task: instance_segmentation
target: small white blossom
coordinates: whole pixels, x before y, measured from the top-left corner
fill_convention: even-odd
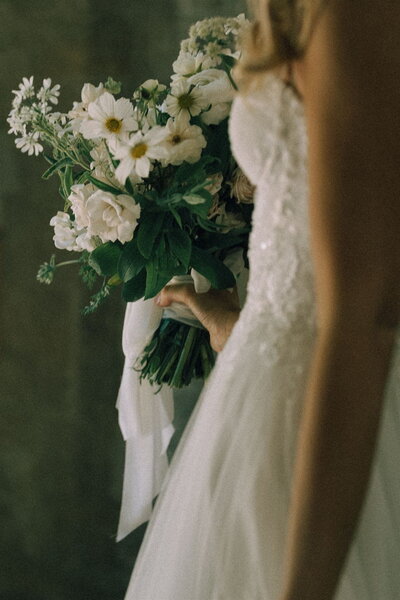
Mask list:
[[[142,99],[154,102],[155,98],[162,92],[166,90],[166,86],[155,79],[148,79],[138,88],[137,92],[134,96]]]
[[[16,95],[14,101],[16,106],[20,104],[24,100],[34,97],[35,93],[33,82],[34,77],[32,76],[29,79],[23,76],[23,81],[19,85],[19,89],[11,91]]]
[[[140,207],[130,196],[121,194],[117,196],[101,190],[97,190],[88,199],[86,205],[89,222],[88,233],[92,236],[98,236],[102,242],[113,241],[119,240],[122,244],[132,239],[134,231],[137,225],[137,221],[140,216]]]
[[[15,143],[17,147],[24,153],[27,152],[29,156],[35,154],[37,157],[43,150],[43,146],[39,143],[40,136],[39,132],[26,133],[27,134],[20,138],[16,138]]]
[[[56,248],[64,250],[75,251],[79,251],[80,249],[76,243],[76,239],[78,234],[78,230],[75,222],[71,220],[70,215],[64,212],[58,211],[56,216],[52,217],[49,224],[54,227],[54,235],[53,240]]]
[[[92,102],[88,105],[88,113],[90,118],[82,122],[79,130],[86,139],[104,138],[109,140],[116,139],[123,139],[128,137],[129,133],[137,129],[137,123],[134,117],[133,106],[129,100],[125,98],[115,99],[113,95],[108,92],[104,92],[96,101]]]
[[[201,128],[195,125],[190,125],[189,117],[181,113],[175,120],[171,118],[168,121],[165,128],[165,137],[163,144],[166,150],[166,157],[162,160],[162,164],[180,165],[185,161],[189,163],[196,163],[200,158],[202,150],[207,144],[206,140],[203,135]]]
[[[171,94],[168,95],[163,105],[163,110],[171,116],[176,117],[182,113],[188,116],[195,116],[201,113],[204,109],[208,107],[209,103],[198,88],[194,87],[185,79],[182,79],[174,83],[171,89]]]
[[[243,31],[250,23],[245,16],[243,12],[234,18],[228,19],[224,27],[225,33],[227,35],[231,34],[235,35],[240,35]]]
[[[43,80],[42,86],[37,94],[37,98],[43,103],[45,104],[49,102],[53,104],[58,104],[58,97],[60,94],[60,86],[61,85],[57,84],[52,87],[52,82],[51,77]]]
[[[138,132],[132,135],[127,142],[117,142],[110,144],[110,148],[115,158],[120,161],[115,173],[117,180],[124,185],[128,176],[135,174],[141,178],[147,178],[152,168],[152,161],[162,159],[165,155],[165,150],[161,144],[165,136],[165,128],[159,126],[155,126],[146,133]]]

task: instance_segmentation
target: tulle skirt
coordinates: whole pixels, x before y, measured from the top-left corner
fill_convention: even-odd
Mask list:
[[[260,334],[260,319],[255,319],[250,306],[246,306],[204,390],[188,425],[157,503],[127,591],[126,600],[278,600],[282,580],[282,565],[297,434],[301,417],[302,405],[314,340],[314,332],[301,324],[280,332],[284,344],[277,344]],[[335,600],[398,600],[400,592],[400,417],[400,351],[397,345],[387,387],[384,411],[370,485],[357,531],[339,586]]]

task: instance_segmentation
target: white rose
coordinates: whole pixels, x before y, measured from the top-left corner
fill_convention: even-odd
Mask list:
[[[101,190],[98,190],[88,198],[86,205],[89,221],[89,226],[88,231],[91,236],[98,236],[103,242],[119,240],[122,244],[132,239],[134,231],[137,225],[137,221],[140,216],[140,207],[130,196],[122,194],[117,196]]]
[[[79,228],[87,228],[89,225],[89,217],[86,206],[88,198],[93,194],[96,188],[91,184],[76,184],[71,186],[71,193],[68,198],[71,204],[71,208],[74,214],[76,223]]]
[[[218,125],[222,121],[229,116],[231,108],[231,103],[219,103],[214,105],[206,112],[201,115],[201,118],[204,123],[208,125]]]
[[[209,101],[210,104],[215,104],[232,102],[234,95],[234,89],[226,72],[219,69],[208,69],[195,74],[188,78],[189,83],[200,87],[204,95]]]

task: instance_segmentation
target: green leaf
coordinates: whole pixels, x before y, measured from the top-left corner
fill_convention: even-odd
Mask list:
[[[146,278],[145,299],[151,298],[157,295],[161,290],[169,281],[171,278],[171,274],[161,272],[158,261],[155,258],[146,264],[146,272],[147,276]]]
[[[137,275],[145,266],[145,259],[138,248],[136,237],[131,242],[127,243],[124,247],[118,263],[118,274],[125,283]]]
[[[163,225],[165,214],[163,213],[158,213],[148,212],[141,215],[137,231],[137,242],[139,250],[145,258],[149,259],[153,251],[154,245]]]
[[[119,195],[124,193],[123,191],[119,189],[107,184],[104,182],[99,180],[93,176],[89,173],[87,173],[86,179],[88,180],[101,190],[108,192],[114,195]]]
[[[235,278],[232,272],[218,259],[204,250],[203,250],[193,245],[190,263],[192,267],[204,276],[210,281],[213,288],[218,289],[226,289],[234,286],[236,282]]]
[[[120,246],[112,242],[108,242],[100,246],[93,251],[90,255],[88,261],[90,265],[99,275],[112,276],[118,272],[118,264],[122,251]]]
[[[179,259],[180,263],[184,266],[185,270],[187,270],[189,266],[191,254],[192,245],[191,240],[188,234],[184,231],[177,228],[168,233],[168,244],[173,255]]]
[[[73,178],[73,174],[72,167],[68,165],[65,169],[64,174],[64,184],[68,197],[71,193],[71,188],[74,182]]]
[[[182,221],[181,217],[175,208],[171,206],[170,209],[170,211],[173,216],[181,229],[182,229]]]
[[[123,285],[122,294],[123,299],[127,302],[134,302],[138,300],[144,296],[146,285],[146,270],[142,269],[138,274]]]
[[[69,166],[74,164],[72,160],[68,157],[64,157],[56,162],[43,173],[42,178],[45,179],[49,179],[54,173],[67,166]]]

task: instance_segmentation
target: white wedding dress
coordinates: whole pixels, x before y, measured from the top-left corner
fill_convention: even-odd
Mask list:
[[[306,381],[316,330],[312,264],[309,247],[307,169],[307,139],[302,105],[291,89],[273,75],[268,75],[261,89],[248,97],[235,99],[230,124],[232,146],[238,162],[257,187],[256,202],[250,248],[250,278],[246,305],[192,415],[157,502],[126,596],[126,600],[278,600],[296,441]],[[400,353],[397,344],[387,389],[384,411],[370,485],[357,532],[334,600],[398,600],[400,595]]]

